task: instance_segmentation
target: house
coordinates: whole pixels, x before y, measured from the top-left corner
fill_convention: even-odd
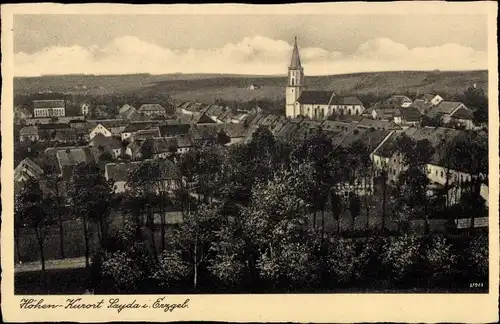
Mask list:
[[[65,116],[66,111],[66,107],[65,100],[33,100],[34,113],[34,117],[59,117]]]
[[[135,133],[129,138],[133,141],[143,141],[148,139],[152,139],[159,138],[160,136],[159,128],[158,126],[150,128],[141,130],[140,130]]]
[[[462,103],[461,102],[443,101],[438,104],[438,105],[433,107],[427,112],[427,116],[431,118],[438,118],[445,124],[447,124],[454,121],[463,125],[467,129],[473,129],[472,117],[473,119],[473,112]]]
[[[69,121],[69,124],[71,128],[82,128],[87,126],[87,122],[84,120],[74,119]]]
[[[148,104],[142,104],[139,109],[138,111],[140,114],[144,114],[146,116],[153,117],[158,116],[165,117],[166,113],[165,108],[161,105],[157,103],[152,103]]]
[[[413,107],[409,107],[400,110],[401,116],[401,124],[407,126],[415,126],[419,124],[422,117],[422,115],[417,108]]]
[[[410,107],[416,108],[422,115],[426,115],[429,110],[434,106],[433,104],[429,102],[425,102],[425,100],[421,99],[417,99],[412,103]]]
[[[180,135],[176,137],[177,141],[177,153],[185,153],[189,151],[192,147],[193,146],[191,138],[189,135]]]
[[[357,125],[360,128],[365,128],[382,129],[389,130],[402,129],[399,126],[387,120],[376,120],[369,118],[364,117],[366,118],[361,119]]]
[[[119,119],[107,119],[105,120],[89,120],[88,123],[90,131],[89,134],[89,138],[92,139],[95,135],[100,134],[109,137],[111,136],[120,137],[122,132],[126,127],[129,122],[127,120]]]
[[[230,119],[229,122],[232,123],[242,123],[244,119],[248,116],[248,113],[243,112],[239,112],[236,114],[233,113],[233,115]]]
[[[404,108],[408,108],[413,102],[411,99],[406,96],[402,95],[394,95],[387,99],[387,101],[388,103],[393,104],[399,107]]]
[[[261,87],[261,85],[255,84],[250,84],[248,87],[249,90],[253,90],[260,89]]]
[[[192,114],[192,117],[190,121],[190,124],[212,124],[217,122],[216,118],[215,120],[208,116],[206,112],[203,112],[199,111],[201,112],[196,112]]]
[[[177,138],[173,137],[168,138],[162,138],[148,139],[144,141],[143,145],[151,145],[153,153],[153,158],[158,159],[164,159],[172,154],[177,152],[178,148]]]
[[[49,124],[40,124],[37,126],[38,130],[38,135],[40,140],[55,140],[58,133],[61,134],[62,130],[66,130],[64,129],[70,130],[71,128],[69,124],[51,123]]]
[[[123,130],[121,134],[121,139],[124,140],[129,138],[133,135],[139,131],[144,130],[148,130],[153,128],[157,129],[159,125],[159,121],[146,121],[142,122],[132,122],[127,125]]]
[[[40,181],[44,173],[43,169],[30,159],[26,158],[20,162],[16,167],[14,171],[14,182],[23,182],[29,179]]]
[[[217,105],[210,105],[206,110],[206,115],[210,117],[214,122],[217,122],[221,123],[223,122],[218,120],[218,119],[224,112],[225,114],[226,109],[225,107]]]
[[[91,140],[97,135],[101,135],[106,137],[110,137],[113,136],[112,132],[106,127],[101,123],[99,123],[90,131],[89,136],[90,140]]]
[[[444,99],[440,96],[436,94],[424,94],[420,99],[424,101],[426,103],[428,103],[434,106],[436,106],[441,103]]]
[[[109,163],[105,165],[105,174],[106,180],[114,182],[114,189],[115,193],[124,193],[130,189],[127,183],[129,174],[137,169],[144,161],[139,162],[117,163]],[[176,165],[171,161],[167,159],[162,159],[155,162],[151,160],[144,160],[150,162],[155,163],[156,169],[159,173],[160,179],[155,179],[163,184],[165,191],[171,192],[180,187],[180,173]]]
[[[66,180],[70,180],[72,176],[72,173],[75,167],[76,166],[81,163],[86,163],[95,162],[95,159],[89,147],[77,147],[75,148],[58,149],[56,152],[57,163],[60,171],[61,176]]]
[[[159,131],[160,137],[174,137],[184,135],[188,135],[191,127],[191,125],[187,124],[165,124],[167,125],[163,125],[159,126]]]
[[[464,170],[455,170],[448,167],[446,154],[448,154],[447,145],[459,136],[464,136],[464,131],[450,128],[440,127],[425,127],[421,128],[409,128],[403,131],[396,131],[392,133],[390,138],[377,148],[371,155],[375,166],[380,170],[386,170],[389,181],[397,182],[400,174],[406,167],[402,162],[401,156],[395,145],[398,137],[403,133],[416,141],[425,139],[429,141],[434,150],[434,152],[428,164],[425,165],[427,176],[433,188],[442,188],[446,185],[451,186],[460,183],[471,181],[472,175]],[[456,190],[448,192],[448,201],[452,203],[459,200],[461,193]]]
[[[98,149],[103,152],[108,152],[112,154],[113,158],[117,159],[121,155],[122,147],[122,143],[114,137],[110,136],[106,136],[102,134],[97,134],[91,139],[89,143],[89,147],[94,147]]]
[[[119,114],[120,118],[130,120],[135,120],[138,114],[137,109],[131,105],[125,104],[119,110]]]
[[[21,128],[19,132],[19,137],[21,142],[31,141],[33,142],[39,140],[38,127],[36,126],[28,126]]]
[[[69,128],[56,129],[52,139],[55,141],[66,143],[67,142],[73,142],[77,140],[77,132],[75,128],[73,128],[69,127]]]
[[[378,120],[383,120],[393,122],[396,124],[401,124],[402,119],[401,112],[399,108],[392,108],[378,107],[374,107],[372,111],[372,118]]]
[[[82,103],[80,106],[82,116],[83,115],[84,116],[88,116],[90,113],[90,104],[86,103]]]
[[[190,135],[193,140],[199,142],[209,141],[212,140],[216,140],[219,132],[223,132],[225,134],[230,138],[230,142],[226,145],[231,145],[242,141],[246,138],[247,128],[240,124],[208,124],[206,125],[192,125],[190,131]]]

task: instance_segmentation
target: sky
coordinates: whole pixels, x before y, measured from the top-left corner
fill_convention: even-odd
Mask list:
[[[74,15],[65,14],[39,15],[15,15],[14,20],[14,53],[15,76],[35,76],[43,74],[63,74],[84,73],[88,74],[173,73],[220,73],[266,75],[285,75],[290,60],[294,36],[298,37],[301,58],[307,75],[328,75],[360,72],[410,70],[470,70],[487,68],[487,18],[481,15],[410,15],[165,15]]]

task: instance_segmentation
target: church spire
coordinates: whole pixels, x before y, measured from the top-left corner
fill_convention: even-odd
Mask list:
[[[299,53],[297,42],[297,37],[295,37],[294,47],[293,50],[291,62],[289,68],[289,69],[298,70],[302,69]]]

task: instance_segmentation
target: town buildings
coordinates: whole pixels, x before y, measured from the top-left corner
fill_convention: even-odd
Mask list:
[[[34,117],[64,117],[66,113],[66,105],[65,100],[33,100],[34,113]]]

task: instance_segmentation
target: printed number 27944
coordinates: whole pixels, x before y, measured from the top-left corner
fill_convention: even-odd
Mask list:
[[[477,282],[472,282],[474,283],[470,283],[470,288],[479,288],[484,287],[483,283]]]

